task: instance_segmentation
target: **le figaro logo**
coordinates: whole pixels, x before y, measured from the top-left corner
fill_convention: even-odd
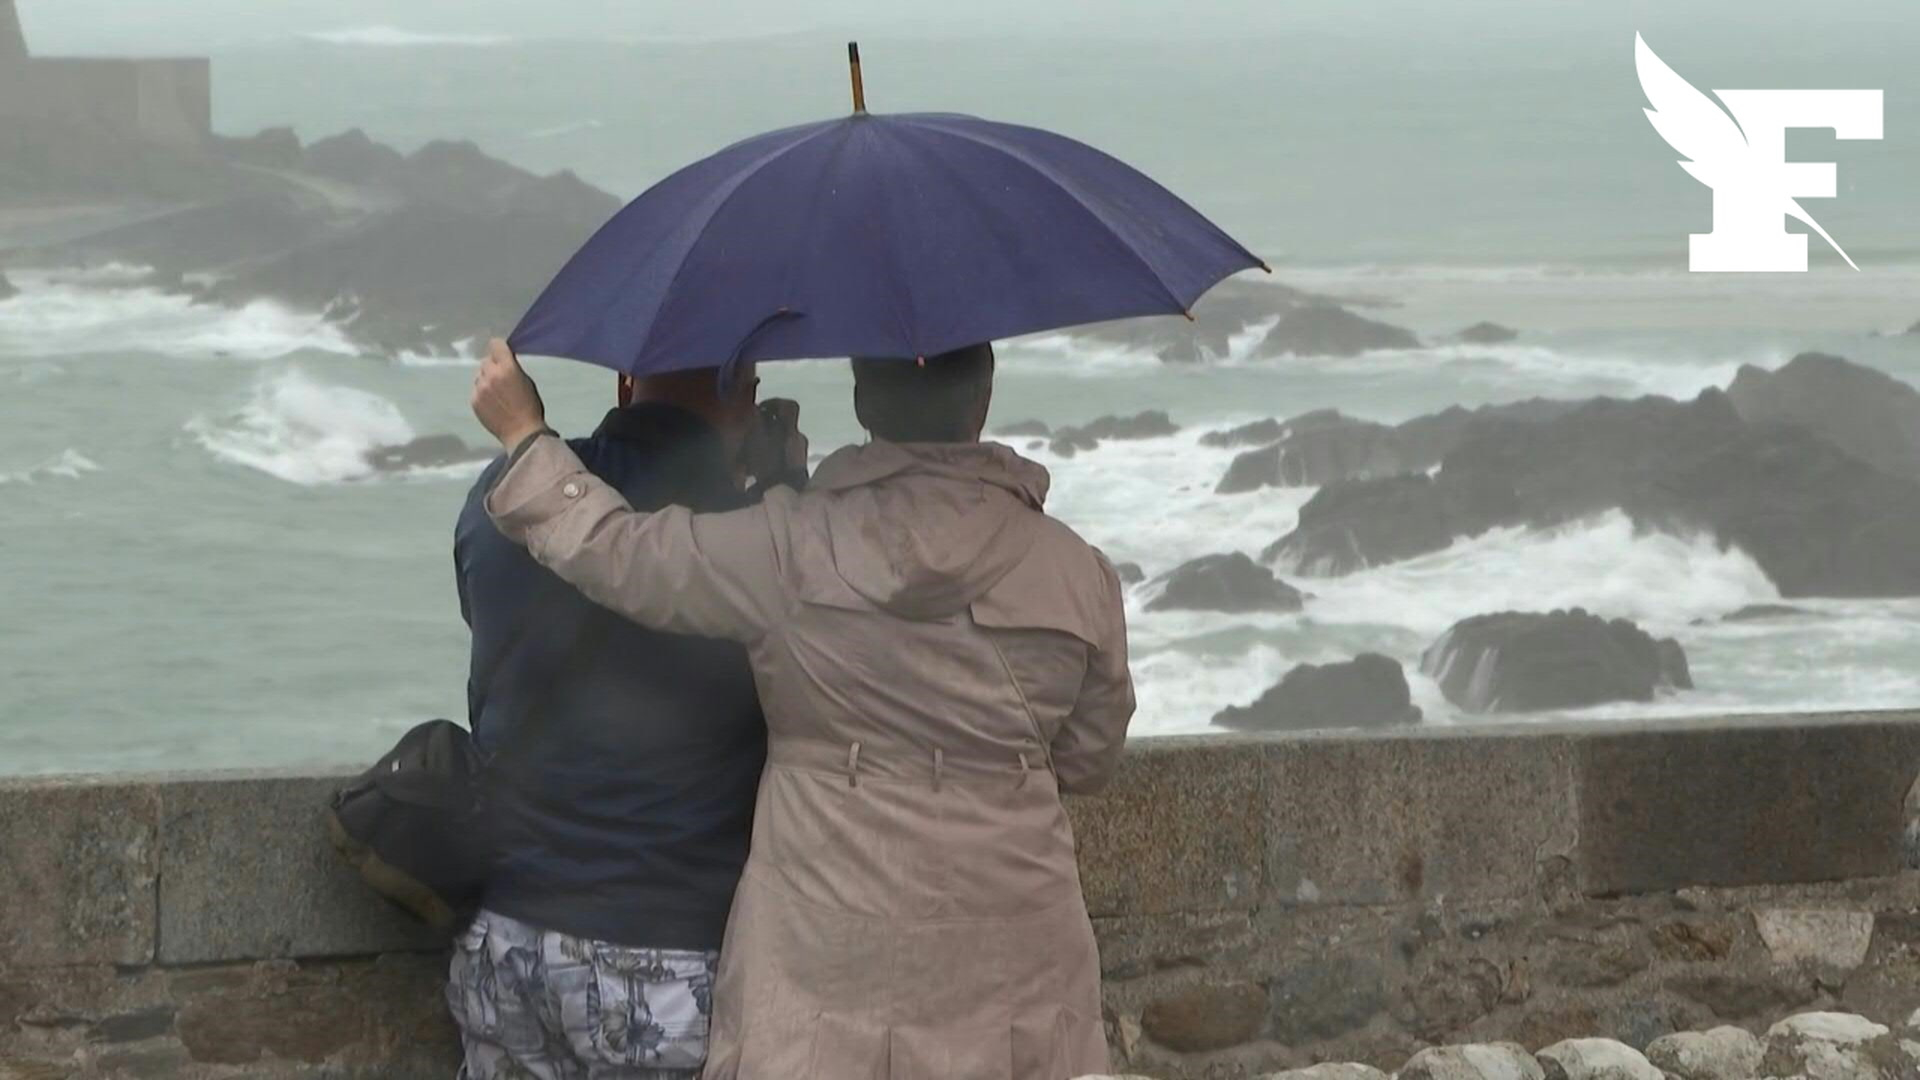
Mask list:
[[[1682,156],[1681,167],[1712,190],[1712,232],[1690,235],[1690,270],[1697,272],[1806,271],[1808,236],[1785,231],[1785,218],[1792,217],[1814,231],[1857,271],[1858,267],[1839,244],[1796,200],[1803,198],[1830,198],[1836,195],[1836,167],[1833,163],[1787,162],[1785,132],[1791,128],[1829,128],[1839,139],[1876,140],[1883,137],[1883,96],[1881,90],[1713,90],[1719,104],[1678,75],[1636,33],[1635,58],[1639,81],[1650,107],[1644,110],[1656,131]]]

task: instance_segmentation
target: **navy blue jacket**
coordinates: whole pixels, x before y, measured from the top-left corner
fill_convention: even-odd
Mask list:
[[[492,800],[500,854],[485,897],[486,907],[546,929],[633,947],[716,950],[748,849],[754,798],[765,755],[765,725],[745,652],[736,644],[650,632],[592,603],[498,533],[485,511],[484,498],[506,462],[492,464],[471,491],[456,528],[455,559],[462,614],[472,631],[468,719],[482,753],[499,755]],[[698,511],[722,511],[744,506],[719,437],[704,421],[673,407],[645,404],[612,411],[592,437],[569,442],[584,464],[642,510],[682,504]]]

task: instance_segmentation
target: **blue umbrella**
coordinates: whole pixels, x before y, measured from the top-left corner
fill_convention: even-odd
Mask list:
[[[517,352],[589,361],[632,375],[768,360],[857,356],[923,357],[984,341],[1116,318],[1187,312],[1198,297],[1229,274],[1265,264],[1165,188],[1111,156],[1055,133],[954,114],[871,115],[865,111],[852,47],[856,112],[849,117],[769,132],[738,143],[667,177],[621,210],[581,248],[533,305],[508,340]]]

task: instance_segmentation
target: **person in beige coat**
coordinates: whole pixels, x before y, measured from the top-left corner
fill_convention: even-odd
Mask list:
[[[1114,772],[1134,708],[1120,582],[1106,558],[1043,510],[1049,475],[1005,446],[979,442],[991,394],[993,351],[984,345],[924,361],[855,361],[856,411],[874,440],[828,456],[803,495],[781,489],[753,508],[725,514],[636,513],[547,430],[537,391],[504,343],[496,342],[475,383],[474,412],[515,456],[486,501],[499,529],[592,599],[649,627],[745,643],[769,726],[769,761],[760,785],[751,854],[734,903],[717,979],[707,1078],[733,1080],[1054,1080],[1107,1071],[1097,953],[1060,794],[1097,791]]]

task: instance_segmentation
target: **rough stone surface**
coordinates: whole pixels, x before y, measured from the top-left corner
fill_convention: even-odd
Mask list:
[[[1123,562],[1113,565],[1116,573],[1123,585],[1134,585],[1143,582],[1146,576],[1140,565],[1133,562]]]
[[[1276,731],[1342,728],[1387,728],[1417,724],[1422,711],[1411,703],[1410,689],[1398,660],[1370,652],[1345,662],[1320,665],[1302,664],[1295,667],[1251,705],[1230,707],[1215,715],[1212,722],[1218,726],[1244,730]]]
[[[1267,1011],[1266,993],[1257,985],[1242,982],[1220,985],[1200,985],[1154,1002],[1142,1012],[1141,1022],[1146,1035],[1164,1047],[1183,1052],[1211,1051],[1235,1046],[1253,1039],[1264,1025]]]
[[[1311,1067],[1270,1074],[1261,1080],[1389,1080],[1389,1074],[1372,1066],[1360,1063],[1322,1063]]]
[[[380,900],[325,843],[323,809],[342,777],[296,778],[277,776],[226,780],[189,786],[168,786],[161,797],[165,836],[160,883],[160,960],[169,963],[193,963],[281,956],[332,955],[436,947],[441,941]]]
[[[1754,913],[1757,929],[1775,962],[1786,966],[1809,965],[1817,968],[1850,972],[1864,961],[1872,938],[1874,915],[1863,911],[1768,909]]]
[[[1300,610],[1303,604],[1302,593],[1275,577],[1271,570],[1256,563],[1243,552],[1207,555],[1184,563],[1169,574],[1160,595],[1147,604],[1148,611],[1185,610],[1238,613],[1249,612],[1290,612]]]
[[[1470,344],[1503,344],[1515,340],[1519,335],[1518,331],[1502,325],[1488,321],[1483,321],[1462,329],[1454,336],[1461,341]]]
[[[1217,739],[1169,739],[1151,755],[1128,755],[1110,791],[1097,799],[1067,802],[1078,844],[1083,887],[1090,912],[1096,915],[1249,909],[1257,904],[1266,818],[1250,809],[1263,805],[1266,778],[1261,757]]]
[[[1386,1004],[1383,966],[1376,957],[1351,952],[1319,955],[1287,966],[1269,986],[1273,1036],[1290,1045],[1301,1045],[1334,1038],[1364,1027]]]
[[[1656,640],[1627,619],[1606,620],[1576,608],[1548,613],[1508,611],[1474,616],[1457,623],[1422,654],[1421,670],[1434,678],[1449,701],[1469,712],[1520,712],[1575,708],[1616,701],[1651,701],[1660,690],[1692,688],[1684,653],[1673,639]]]
[[[1890,1033],[1890,1029],[1856,1015],[1818,1011],[1790,1017],[1769,1028],[1760,1068],[1762,1076],[1806,1075],[1811,1080],[1901,1080],[1915,1075],[1920,1063]]]
[[[1416,1053],[1397,1075],[1399,1080],[1545,1080],[1546,1074],[1540,1063],[1520,1045],[1509,1043],[1492,1043],[1429,1048]]]
[[[1547,1080],[1664,1080],[1664,1075],[1641,1052],[1615,1040],[1599,1038],[1568,1039],[1542,1049],[1535,1055],[1544,1070]]]
[[[1622,732],[1598,732],[1573,742],[1575,782],[1581,792],[1577,875],[1589,894],[1646,892],[1697,885],[1734,885],[1881,877],[1902,869],[1901,800],[1920,765],[1920,727],[1868,716],[1851,723],[1817,723],[1778,728],[1765,725],[1667,730],[1654,739]]]
[[[1269,898],[1280,903],[1387,903],[1443,895],[1453,899],[1534,897],[1541,860],[1573,851],[1575,805],[1568,743],[1552,735],[1498,736],[1464,739],[1425,734],[1387,740],[1306,739],[1274,742],[1269,749],[1270,774],[1266,868]]]
[[[1742,1028],[1727,1025],[1700,1032],[1679,1032],[1656,1039],[1646,1049],[1646,1058],[1650,1063],[1679,1080],[1745,1080],[1756,1075],[1764,1052],[1763,1045],[1756,1036]]]
[[[56,781],[0,781],[0,882],[7,899],[0,903],[0,970],[11,965],[106,963],[136,965],[152,960],[156,930],[154,886],[159,870],[159,793],[150,785],[97,783],[64,784]]]
[[[1351,356],[1378,349],[1418,348],[1418,338],[1405,329],[1369,319],[1334,305],[1308,305],[1289,312],[1268,333],[1260,345],[1260,351],[1266,355]]]
[[[1743,418],[1751,422],[1778,422],[1804,426],[1858,458],[1896,475],[1920,476],[1920,391],[1884,372],[1831,355],[1811,352],[1799,354],[1782,367],[1772,372],[1743,364],[1726,393]]]

